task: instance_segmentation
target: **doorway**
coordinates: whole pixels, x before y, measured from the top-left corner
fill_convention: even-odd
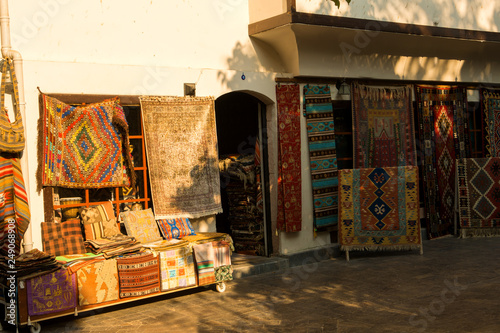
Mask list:
[[[247,93],[241,92],[232,92],[219,97],[215,102],[216,119],[219,154],[219,165],[223,213],[216,215],[216,223],[217,231],[227,233],[232,237],[235,248],[235,252],[249,255],[268,256],[272,247],[270,243],[270,230],[266,221],[270,221],[270,214],[268,200],[269,196],[268,175],[266,121],[266,107],[259,99]]]

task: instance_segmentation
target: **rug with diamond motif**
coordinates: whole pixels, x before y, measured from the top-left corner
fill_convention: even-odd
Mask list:
[[[500,90],[496,90],[483,88],[480,91],[481,104],[483,112],[483,116],[485,121],[484,132],[484,136],[486,143],[485,145],[486,157],[500,157],[500,131],[497,129],[500,128]]]
[[[39,124],[38,152],[39,164],[37,174],[38,191],[44,186],[57,186],[73,188],[95,188],[133,186],[135,182],[135,174],[132,161],[128,136],[128,124],[118,98],[110,99],[100,102],[77,107],[69,105],[49,96],[41,94],[42,112]]]
[[[425,195],[424,201],[425,203],[427,232],[430,239],[453,234],[456,192],[456,159],[466,158],[468,154],[468,139],[467,123],[465,114],[466,96],[466,88],[451,86],[416,86],[417,107],[419,118],[419,131],[422,155],[423,188]]]
[[[348,169],[339,170],[339,241],[342,250],[408,250],[421,248],[421,232],[419,216],[419,198],[418,167],[414,166],[404,167],[370,168],[348,170]]]
[[[500,157],[492,157],[490,158],[468,158],[463,160],[463,164],[458,165],[457,170],[459,201],[459,224],[461,237],[490,236],[500,236]]]
[[[416,148],[412,101],[412,92],[410,86],[395,87],[369,86],[356,83],[353,86],[353,137],[354,149],[353,162],[354,168],[389,167],[411,165],[416,165]]]
[[[338,177],[336,147],[334,124],[334,113],[331,98],[329,85],[314,85],[306,84],[303,89],[304,95],[304,115],[306,119],[309,152],[310,168],[312,183],[313,196],[314,224],[314,228],[322,228],[337,225],[338,221]]]

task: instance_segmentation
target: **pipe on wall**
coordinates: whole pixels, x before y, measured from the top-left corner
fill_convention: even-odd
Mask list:
[[[12,49],[11,43],[10,26],[10,20],[8,6],[8,0],[0,0],[0,21],[1,43],[1,53],[3,58],[8,58],[12,59],[14,66],[18,82],[19,104],[18,106],[23,120],[24,128],[26,128],[26,124],[25,119],[26,119],[24,86],[23,65],[23,61],[20,52]],[[24,252],[30,251],[33,247],[31,222],[24,235]],[[28,155],[27,148],[25,148],[21,158],[21,163],[23,174],[28,175]],[[29,197],[30,192],[29,187],[29,177],[24,177],[25,187]]]

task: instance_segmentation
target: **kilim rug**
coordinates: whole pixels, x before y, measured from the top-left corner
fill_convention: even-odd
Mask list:
[[[277,229],[288,232],[296,232],[301,230],[302,220],[301,181],[301,150],[300,127],[300,86],[296,84],[277,84],[276,90],[278,121],[278,198]]]
[[[334,116],[329,85],[320,86],[308,84],[304,86],[304,115],[306,118],[309,152],[310,166],[312,182],[313,196],[314,222],[314,228],[320,228],[330,226],[337,225],[338,221],[338,178],[336,148],[334,125]]]
[[[30,279],[27,284],[28,308],[28,314],[31,316],[55,313],[77,307],[77,291],[76,274],[69,275],[66,270],[61,269],[54,272]]]
[[[162,291],[196,285],[196,275],[193,257],[193,253],[190,247],[186,246],[177,249],[167,250],[159,252],[160,258],[161,282],[161,287]]]
[[[118,271],[120,298],[148,295],[160,291],[159,264],[159,258],[149,253],[144,252],[144,253],[129,255],[116,259]]]
[[[12,254],[8,251],[10,243],[8,235],[12,233],[12,229],[15,236],[14,241],[14,250],[16,255],[20,254],[21,245],[23,237],[30,223],[30,211],[19,158],[7,158],[0,156],[0,253],[6,254]]]
[[[342,250],[408,250],[421,248],[421,233],[419,215],[419,204],[418,167],[414,166],[404,167],[370,168],[348,170],[344,169],[339,171],[340,194],[339,217],[339,241]]]
[[[117,300],[119,291],[118,284],[118,276],[116,260],[112,259],[108,259],[93,263],[82,268],[77,271],[79,306],[102,303],[109,301]]]
[[[215,120],[214,99],[210,97],[164,97],[142,96],[140,100],[142,110],[151,189],[155,215],[156,219],[165,219],[181,217],[194,218],[215,214],[222,212],[218,163],[217,141]]]
[[[362,85],[355,83],[353,87],[353,135],[354,145],[353,162],[354,168],[389,167],[411,165],[416,165],[416,149],[411,86],[399,87],[379,87]]]
[[[484,89],[483,87],[480,91],[481,104],[485,121],[485,126],[484,124],[485,131],[484,135],[486,143],[485,148],[487,158],[488,157],[500,157],[500,131],[498,130],[500,127],[500,90]]]
[[[467,135],[467,122],[465,121],[466,89],[452,86],[416,86],[416,95],[419,120],[419,128],[422,156],[422,169],[425,198],[424,198],[426,214],[427,232],[430,239],[448,235],[453,233],[456,190],[456,159],[461,159],[467,157],[468,144]]]
[[[192,245],[195,256],[197,268],[198,280],[198,285],[202,286],[203,285],[211,284],[216,282],[215,276],[214,263],[214,251],[213,246],[211,242]]]
[[[128,126],[123,109],[119,103],[119,98],[106,100],[102,102],[90,104],[84,106],[74,107],[49,96],[42,94],[42,113],[39,123],[38,155],[39,163],[37,174],[38,191],[43,186],[57,186],[75,188],[93,188],[134,186],[135,178],[128,137]]]
[[[492,157],[490,158],[466,158],[457,167],[458,190],[459,196],[459,217],[460,233],[461,237],[482,236],[500,236],[500,157]]]

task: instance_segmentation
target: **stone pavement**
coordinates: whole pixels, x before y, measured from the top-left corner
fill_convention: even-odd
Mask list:
[[[500,332],[500,238],[460,239],[450,237],[431,241],[424,241],[424,254],[420,255],[418,251],[398,252],[351,252],[351,260],[346,262],[344,256],[315,263],[311,258],[303,260],[304,265],[273,272],[243,277],[230,282],[223,294],[209,289],[199,288],[88,313],[41,322],[43,332],[144,332],[369,332]],[[28,328],[21,328],[19,332],[28,332]]]

